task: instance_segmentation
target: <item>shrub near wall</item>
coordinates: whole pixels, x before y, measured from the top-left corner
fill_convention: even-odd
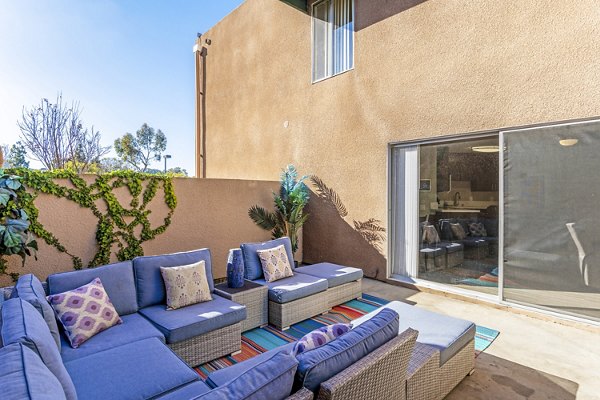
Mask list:
[[[177,203],[171,176],[146,174],[129,171],[117,171],[93,177],[91,182],[72,172],[64,170],[52,171],[41,171],[26,169],[11,169],[6,172],[23,177],[21,181],[25,188],[19,192],[18,204],[28,213],[30,224],[30,231],[40,239],[60,252],[66,254],[71,258],[73,269],[80,269],[84,267],[82,259],[78,256],[69,252],[54,234],[46,229],[38,219],[40,211],[36,206],[35,201],[39,194],[45,194],[69,200],[84,208],[89,209],[97,219],[96,234],[97,251],[87,267],[93,267],[109,263],[114,250],[117,259],[123,261],[144,254],[142,244],[165,232],[171,223]],[[169,211],[159,226],[153,227],[150,222],[149,217],[152,212],[149,208],[150,203],[161,190],[164,202]],[[123,206],[115,192],[125,187],[131,197],[130,203]],[[0,274],[7,274],[5,267],[0,270]],[[13,280],[18,277],[18,273],[11,273]],[[69,219],[69,215],[65,213],[64,218]]]

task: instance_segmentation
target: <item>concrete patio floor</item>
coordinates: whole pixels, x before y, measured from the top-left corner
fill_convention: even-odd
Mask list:
[[[500,335],[487,350],[476,359],[476,369],[474,374],[465,378],[445,399],[451,400],[486,399],[600,399],[600,328],[576,323],[561,324],[544,318],[540,319],[484,304],[465,301],[439,294],[418,291],[369,279],[363,279],[363,292],[387,299],[404,301],[429,310],[472,321],[477,324],[500,331]]]

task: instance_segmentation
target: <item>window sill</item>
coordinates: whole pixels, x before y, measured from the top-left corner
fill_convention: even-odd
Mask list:
[[[354,67],[353,67],[349,69],[332,75],[312,81],[312,83],[313,85],[333,78],[341,75],[345,74],[354,70]]]

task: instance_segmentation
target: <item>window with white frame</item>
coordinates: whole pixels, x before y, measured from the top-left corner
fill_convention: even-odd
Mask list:
[[[313,33],[313,81],[317,81],[352,69],[354,65],[354,4],[354,0],[322,0],[314,3],[312,7]]]

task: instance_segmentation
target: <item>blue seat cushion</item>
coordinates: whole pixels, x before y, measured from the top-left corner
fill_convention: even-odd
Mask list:
[[[284,245],[292,270],[295,267],[290,239],[286,237],[276,239],[259,243],[246,243],[239,245],[242,251],[244,262],[244,275],[246,279],[253,280],[264,278],[261,262],[256,251],[269,249]]]
[[[463,247],[470,248],[476,248],[485,247],[489,245],[486,239],[488,238],[472,237],[468,237],[463,240],[459,242],[465,246]]]
[[[244,361],[222,369],[217,370],[209,374],[206,380],[207,384],[214,388],[215,387],[222,386],[233,379],[259,364],[273,357],[280,352],[284,352],[291,353],[295,344],[295,341],[273,349]]]
[[[210,391],[212,390],[208,385],[201,381],[196,381],[191,383],[184,386],[178,388],[162,396],[158,397],[161,400],[188,400]]]
[[[294,273],[292,277],[285,278],[271,282],[267,282],[263,279],[255,280],[255,282],[264,285],[268,286],[268,296],[271,301],[282,304],[290,302],[299,299],[307,297],[314,294],[322,292],[328,289],[328,284],[326,279],[320,278],[305,274]]]
[[[66,367],[77,389],[80,399],[92,400],[121,399],[147,399],[167,393],[174,389],[198,380],[200,376],[191,369],[157,338],[149,338],[66,362]]]
[[[64,362],[87,356],[88,355],[136,341],[154,337],[164,342],[165,340],[164,335],[150,322],[138,313],[121,316],[123,323],[119,324],[99,333],[86,341],[76,349],[72,348],[66,338],[62,334],[61,338],[63,345],[61,355]]]
[[[7,400],[36,399],[34,400],[55,400],[66,399],[62,386],[55,376],[32,350],[20,343],[16,343],[0,348],[0,393],[2,399]]]
[[[96,278],[100,278],[108,296],[113,304],[117,313],[121,316],[134,313],[138,310],[132,263],[131,261],[122,262],[93,268],[50,275],[48,278],[48,288],[50,294],[57,294],[72,290],[89,283]]]
[[[223,385],[203,395],[199,396],[193,399],[212,400],[225,400],[234,399],[257,400],[261,399],[278,400],[282,400],[288,397],[291,393],[298,362],[294,356],[287,352],[278,352],[271,357],[266,359],[250,368]]]
[[[44,319],[40,314],[30,303],[17,298],[4,302],[2,308],[2,320],[1,335],[4,346],[15,343],[21,343],[35,352],[46,366],[54,375],[60,383],[67,399],[71,400],[75,400],[77,396],[72,380],[66,370],[55,342]]]
[[[400,316],[399,333],[411,328],[419,332],[417,342],[437,348],[440,352],[440,365],[442,365],[451,358],[475,337],[476,326],[472,322],[440,314],[401,302],[393,301],[379,309],[365,315],[353,321],[353,325],[357,326],[373,317],[381,309],[390,309],[396,311]]]
[[[199,303],[174,310],[166,310],[166,305],[157,305],[144,308],[139,312],[154,324],[165,336],[167,343],[172,344],[240,322],[246,318],[246,310],[245,306],[239,304],[213,294],[213,301]]]
[[[330,288],[359,280],[363,278],[363,271],[358,268],[348,267],[331,263],[324,262],[297,268],[296,272],[310,275],[316,277],[326,279]]]
[[[462,244],[453,242],[442,242],[438,244],[437,245],[437,246],[443,248],[449,254],[455,253],[464,250],[464,246]]]
[[[28,302],[38,310],[46,322],[53,337],[59,349],[61,345],[60,334],[58,327],[56,318],[53,310],[46,298],[46,294],[41,282],[32,274],[27,274],[20,277],[19,278],[11,294],[11,298],[15,298],[18,297]]]
[[[214,289],[214,285],[211,260],[211,254],[209,249],[202,249],[185,252],[175,253],[163,255],[137,257],[133,260],[139,307],[143,308],[159,304],[166,304],[166,294],[164,282],[160,271],[160,267],[172,267],[193,264],[203,260],[205,261],[206,275],[211,293]]]
[[[303,386],[316,393],[319,388],[320,384],[334,376],[398,335],[399,317],[394,310],[384,309],[372,318],[349,332],[324,345],[315,349],[302,353],[297,356],[299,363],[296,379],[296,388]]]
[[[441,247],[426,247],[420,249],[420,253],[422,256],[431,257],[431,258],[445,255],[447,253],[446,252],[445,248]]]

